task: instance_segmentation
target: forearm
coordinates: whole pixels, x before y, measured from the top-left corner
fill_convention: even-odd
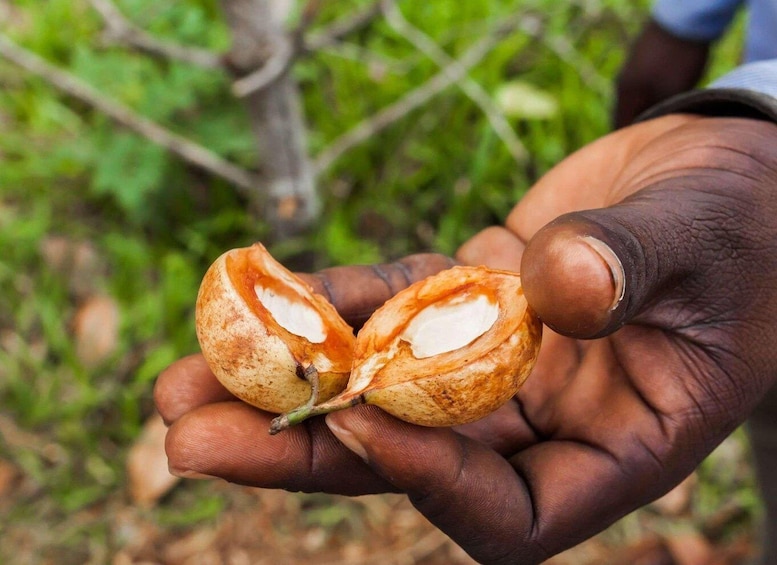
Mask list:
[[[657,0],[654,4],[649,19],[636,39],[618,76],[616,87],[617,94],[612,123],[618,128],[631,124],[642,113],[656,104],[696,87],[703,75],[707,64],[711,44],[722,36],[733,19],[743,0]]]
[[[663,28],[659,23],[651,19],[645,25],[630,50],[628,57],[619,74],[616,85],[616,106],[614,112],[614,127],[619,128],[629,125],[644,111],[656,104],[680,93],[691,90],[697,85],[705,70],[709,54],[710,42],[679,37]]]

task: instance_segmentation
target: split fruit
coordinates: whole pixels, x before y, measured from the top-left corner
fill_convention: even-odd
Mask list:
[[[315,371],[316,396],[321,400],[330,398],[344,389],[348,380],[355,341],[354,332],[325,298],[313,292],[311,287],[276,261],[260,243],[250,247],[232,250],[221,255],[207,271],[201,284],[196,303],[196,332],[205,359],[220,382],[235,396],[256,407],[275,413],[291,410],[305,403],[312,395],[310,372]]]
[[[496,410],[517,392],[531,372],[540,347],[542,325],[525,300],[519,274],[480,267],[454,267],[410,285],[377,309],[356,336],[330,303],[274,260],[263,246],[257,244],[249,248],[233,250],[222,255],[205,274],[197,302],[197,333],[204,355],[215,375],[235,396],[266,411],[282,414],[271,423],[272,434],[311,417],[360,404],[373,404],[403,420],[424,426],[453,426],[477,420]]]
[[[541,340],[541,323],[528,306],[517,274],[480,267],[453,267],[416,283],[391,298],[371,316],[357,336],[348,388],[334,398],[321,403],[310,403],[275,419],[272,424],[271,434],[312,416],[327,413],[359,404],[372,404],[405,421],[424,426],[453,426],[475,421],[489,414],[505,403],[519,390],[534,366]]]

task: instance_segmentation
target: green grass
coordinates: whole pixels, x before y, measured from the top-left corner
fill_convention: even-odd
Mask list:
[[[47,530],[39,541],[49,554],[70,556],[59,563],[77,562],[121,544],[99,520],[69,521],[73,514],[108,511],[126,496],[124,456],[152,408],[151,393],[155,377],[170,361],[197,350],[193,327],[193,304],[203,270],[222,251],[268,237],[268,228],[248,214],[240,197],[228,186],[186,166],[147,141],[117,127],[99,113],[0,60],[0,360],[0,412],[14,424],[13,434],[0,433],[0,458],[14,463],[23,472],[23,486],[0,510],[0,540],[12,529],[38,525]],[[539,176],[572,151],[608,131],[612,92],[592,85],[579,65],[595,71],[595,79],[610,85],[623,58],[627,42],[644,15],[646,4],[614,0],[563,3],[552,0],[469,2],[401,2],[405,16],[456,57],[496,21],[520,9],[543,17],[547,31],[540,42],[518,32],[510,36],[470,73],[490,93],[511,80],[526,81],[556,101],[559,111],[550,118],[512,120],[530,155],[527,163],[517,166],[478,108],[454,86],[346,155],[319,179],[325,211],[311,232],[272,244],[272,251],[287,263],[315,269],[335,264],[382,261],[413,252],[431,250],[451,253],[479,228],[502,221],[514,203]],[[101,42],[100,21],[84,0],[19,0],[10,7],[6,31],[18,42],[152,119],[249,168],[256,162],[255,147],[241,104],[231,96],[225,74],[159,61]],[[317,53],[299,62],[294,71],[303,93],[312,153],[316,153],[344,131],[431,77],[438,68],[383,23],[378,22],[348,40],[348,51]],[[90,284],[116,301],[121,313],[120,339],[114,355],[99,368],[86,368],[76,354],[70,325],[80,303],[67,277],[41,259],[41,242],[51,234],[93,244],[102,266]],[[137,24],[162,38],[222,50],[230,43],[214,0],[161,3],[150,0],[125,0],[117,2]],[[200,486],[177,495],[154,511],[160,524],[171,529],[214,519],[226,503]],[[322,2],[321,22],[340,18],[362,2]],[[720,49],[712,73],[718,73],[736,59],[737,35]],[[311,518],[324,525],[348,519],[336,510],[322,510]],[[559,38],[575,45],[574,59],[560,56],[551,45]],[[14,546],[0,542],[0,561],[9,563]]]

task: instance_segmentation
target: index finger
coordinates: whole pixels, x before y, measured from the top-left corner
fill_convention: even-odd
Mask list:
[[[316,418],[276,435],[269,435],[270,421],[274,415],[262,411],[241,402],[220,402],[198,407],[185,414],[173,423],[168,430],[165,447],[170,471],[177,476],[199,478],[206,477],[221,478],[230,482],[249,486],[307,492],[321,492],[351,496],[396,491],[389,481],[377,475],[356,455],[335,439],[321,418]]]
[[[326,269],[313,274],[300,274],[301,278],[313,287],[314,291],[324,296],[331,302],[346,321],[355,328],[360,328],[376,309],[397,293],[413,283],[454,265],[453,259],[444,255],[431,253],[412,254],[389,264],[338,266]]]
[[[158,377],[154,387],[154,398],[157,409],[167,425],[177,420],[182,416],[198,407],[213,403],[233,400],[237,400],[217,379],[201,354],[194,354],[176,361],[163,371]]]

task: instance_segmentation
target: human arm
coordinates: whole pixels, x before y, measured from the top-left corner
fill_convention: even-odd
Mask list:
[[[621,69],[616,82],[616,103],[613,116],[613,126],[618,128],[630,125],[641,113],[657,103],[695,87],[701,78],[707,64],[711,42],[703,40],[689,40],[674,35],[650,18],[631,47],[627,60]]]
[[[706,68],[712,43],[719,38],[730,24],[742,2],[738,0],[658,0],[653,7],[651,15],[633,44],[617,78],[616,87],[616,104],[613,117],[614,126],[618,128],[631,124],[643,111],[673,96],[692,89],[697,86]]]
[[[726,435],[744,420],[777,375],[777,284],[777,134],[777,125],[765,119],[673,114],[657,117],[602,138],[568,158],[541,179],[511,213],[504,227],[489,228],[465,244],[457,255],[460,261],[522,270],[527,297],[546,323],[559,332],[547,331],[536,369],[514,401],[477,424],[452,430],[421,428],[401,422],[372,407],[359,407],[307,423],[273,437],[265,434],[271,416],[230,399],[198,356],[175,364],[159,378],[155,393],[160,412],[170,424],[167,445],[171,468],[181,473],[197,472],[259,487],[340,493],[403,492],[426,517],[483,563],[536,563],[598,532],[623,515],[657,497],[682,480]],[[347,295],[345,282],[334,285]]]

